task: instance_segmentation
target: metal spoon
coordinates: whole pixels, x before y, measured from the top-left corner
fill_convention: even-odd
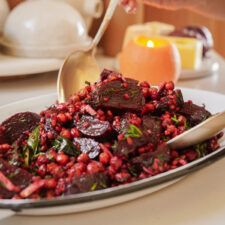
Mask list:
[[[75,93],[83,87],[84,87],[86,81],[93,83],[98,80],[100,72],[99,67],[94,56],[95,48],[99,42],[107,27],[113,15],[117,5],[119,4],[120,0],[111,0],[110,2],[102,23],[91,45],[88,49],[82,49],[78,51],[75,51],[69,54],[65,60],[59,72],[58,76],[57,87],[58,99],[60,103],[65,102],[74,93]]]
[[[220,131],[224,129],[225,127],[225,111],[219,113],[214,115],[208,119],[178,136],[168,141],[167,143],[171,148],[176,149],[180,149],[194,145],[202,142],[212,137]]]

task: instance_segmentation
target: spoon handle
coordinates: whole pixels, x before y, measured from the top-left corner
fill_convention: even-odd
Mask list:
[[[116,8],[120,1],[121,0],[111,0],[108,7],[103,20],[97,33],[91,45],[92,54],[94,54],[94,50],[95,48],[98,44],[107,27],[108,27],[108,25],[113,15]]]

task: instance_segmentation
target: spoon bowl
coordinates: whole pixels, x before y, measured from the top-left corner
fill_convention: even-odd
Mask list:
[[[94,56],[95,49],[108,25],[113,15],[117,5],[119,4],[119,0],[111,0],[109,5],[102,23],[90,47],[86,49],[80,49],[79,51],[75,51],[68,55],[63,64],[59,72],[58,76],[57,87],[58,99],[60,103],[66,102],[71,95],[79,90],[84,87],[85,81],[89,81],[89,82],[93,83],[99,78],[100,70],[98,64]]]
[[[71,95],[71,94],[75,93],[83,87],[85,83],[85,81],[89,81],[90,83],[94,83],[99,77],[100,71],[99,67],[95,58],[91,53],[90,51],[84,52],[86,51],[77,51],[75,52],[70,54],[67,58],[64,63],[67,66],[63,66],[59,72],[62,75],[58,77],[58,96],[59,102],[66,102]]]
[[[192,146],[193,145],[200,143],[216,135],[217,133],[225,128],[225,111],[224,111],[214,115],[208,119],[192,128],[185,132],[168,141],[167,143],[171,148],[176,149],[180,149]]]

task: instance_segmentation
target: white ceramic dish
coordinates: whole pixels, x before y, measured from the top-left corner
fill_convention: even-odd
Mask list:
[[[109,188],[104,190],[74,195],[57,199],[51,200],[0,200],[0,208],[11,210],[20,214],[33,215],[46,215],[61,214],[84,211],[110,206],[138,198],[161,189],[177,181],[185,176],[214,162],[222,158],[225,154],[225,148],[221,148],[221,149],[202,158],[177,169],[146,179],[123,186],[113,188]],[[29,99],[13,103],[0,107],[0,121],[1,121],[17,112],[26,111],[33,111],[38,112],[50,105],[57,99],[56,94],[50,94],[52,95],[47,95]],[[185,100],[192,99],[194,103],[201,105],[205,103],[208,110],[214,113],[221,111],[225,109],[225,95],[210,92],[191,89],[182,89]]]
[[[199,78],[208,76],[213,74],[219,71],[220,66],[217,60],[216,61],[215,53],[212,53],[210,57],[203,60],[203,62],[200,68],[196,70],[188,69],[181,69],[179,80],[183,80]],[[119,71],[119,61],[117,56],[115,62],[114,66],[116,71]]]
[[[16,57],[8,55],[5,55],[0,53],[0,78],[8,78],[16,76],[30,75],[35,74],[46,72],[55,71],[59,69],[63,62],[63,59],[53,59],[49,58],[49,59],[28,58]]]
[[[219,68],[219,63],[215,60],[213,56],[212,56],[209,58],[204,59],[202,64],[200,68],[196,70],[186,69],[182,69],[181,72],[180,79],[183,80],[190,79],[199,78],[211,75],[217,72],[218,72]]]

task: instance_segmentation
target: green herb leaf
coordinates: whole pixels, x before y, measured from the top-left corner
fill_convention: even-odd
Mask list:
[[[79,149],[69,140],[61,136],[58,136],[56,140],[54,142],[53,147],[55,150],[59,152],[63,152],[68,155],[75,156],[77,157],[81,152],[80,149]]]
[[[94,191],[96,188],[98,184],[96,181],[92,186],[91,189],[91,191]]]
[[[114,152],[116,150],[118,146],[118,142],[116,141],[115,141],[113,146],[111,147]]]
[[[130,91],[131,95],[131,97],[134,97],[135,95],[136,94],[140,91],[138,90],[132,90],[134,91]]]
[[[103,188],[107,188],[107,185],[104,183],[100,183],[100,184]]]
[[[170,119],[174,121],[176,125],[179,124],[179,120],[177,119],[177,115],[175,113],[174,117],[170,117],[172,118]]]
[[[50,154],[48,154],[47,158],[50,160],[52,160],[54,156]]]
[[[39,145],[40,141],[39,136],[41,125],[38,126],[38,127],[34,129],[34,130],[31,134],[29,138],[28,137],[27,145],[33,152],[34,155],[38,153],[39,151]]]
[[[134,166],[132,165],[128,167],[128,169],[131,175],[137,177],[138,175]]]
[[[24,164],[27,168],[28,167],[30,163],[31,157],[30,149],[26,146],[25,147],[23,151],[24,153]]]
[[[198,158],[200,158],[206,155],[207,153],[206,154],[207,147],[207,143],[205,142],[198,144],[194,146],[196,152],[198,156]]]
[[[7,177],[10,179],[11,179],[17,175],[18,175],[20,170],[18,169],[16,169],[14,173],[12,173]]]
[[[129,124],[129,130],[125,130],[126,134],[125,132],[124,137],[126,139],[128,137],[134,138],[138,138],[143,135],[142,131],[136,126],[132,124]]]

